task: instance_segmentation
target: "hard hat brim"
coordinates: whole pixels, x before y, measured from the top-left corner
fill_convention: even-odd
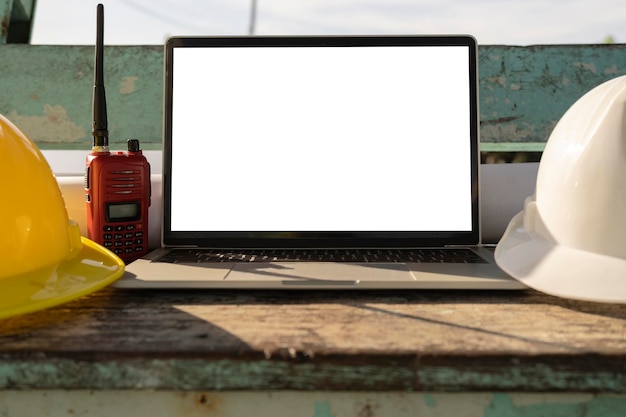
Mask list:
[[[85,237],[81,237],[82,247],[77,255],[53,267],[0,280],[0,319],[22,314],[33,312],[62,304],[94,292],[112,283],[123,275],[125,266],[122,260],[111,252]]]
[[[618,258],[585,251],[561,245],[544,238],[541,234],[529,232],[524,229],[524,212],[520,212],[512,219],[495,251],[495,260],[499,267],[516,279],[529,287],[548,294],[566,298],[588,301],[611,303],[626,303],[626,260]]]

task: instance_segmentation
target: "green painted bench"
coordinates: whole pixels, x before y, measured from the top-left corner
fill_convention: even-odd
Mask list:
[[[520,47],[482,45],[479,49],[481,152],[541,152],[551,131],[564,112],[585,92],[609,79],[626,74],[626,45],[560,45]],[[44,149],[91,149],[91,100],[93,80],[93,46],[39,46],[16,44],[0,45],[0,111],[20,127]],[[145,149],[161,148],[163,51],[161,46],[111,46],[105,48],[106,81],[111,143],[119,142],[121,148],[127,137],[141,138]]]

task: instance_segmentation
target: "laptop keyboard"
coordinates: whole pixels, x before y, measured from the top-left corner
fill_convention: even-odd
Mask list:
[[[264,249],[246,250],[200,249],[173,249],[155,262],[180,263],[250,262],[366,262],[388,262],[393,263],[400,262],[443,263],[487,263],[484,259],[469,249],[459,248],[410,249]]]

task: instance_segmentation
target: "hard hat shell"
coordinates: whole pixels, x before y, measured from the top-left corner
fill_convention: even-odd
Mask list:
[[[626,303],[626,75],[606,82],[584,95],[565,113],[549,137],[539,165],[535,195],[527,198],[523,211],[513,218],[496,249],[495,258],[498,265],[505,271],[528,286],[547,293],[568,298],[605,302]]]
[[[69,219],[59,187],[46,160],[34,143],[4,116],[0,115],[0,187],[3,197],[0,207],[0,318],[33,311],[59,304],[92,292],[121,277],[125,265],[119,258],[107,250],[81,236],[78,225]]]

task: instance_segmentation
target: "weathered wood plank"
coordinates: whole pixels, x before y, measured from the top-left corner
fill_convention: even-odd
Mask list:
[[[565,391],[626,393],[626,306],[600,304],[563,300],[532,292],[341,292],[124,291],[109,289],[50,310],[0,321],[0,388],[57,388],[209,390],[270,390],[471,391]]]
[[[519,47],[481,45],[479,49],[480,81],[481,151],[541,151],[554,125],[577,98],[595,86],[611,78],[626,74],[626,45],[563,45]],[[7,115],[44,149],[90,149],[92,75],[93,48],[89,46],[54,46],[4,45],[0,50],[0,113]],[[105,48],[105,66],[111,142],[121,146],[128,137],[141,138],[146,149],[159,149],[161,145],[163,52],[160,46],[111,46]]]

